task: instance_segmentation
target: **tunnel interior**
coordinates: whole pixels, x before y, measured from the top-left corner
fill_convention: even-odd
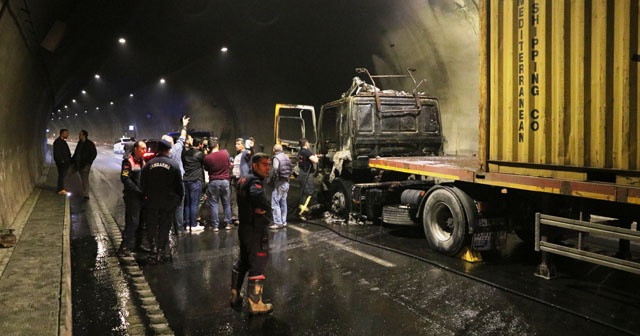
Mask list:
[[[420,90],[440,100],[446,154],[472,155],[477,152],[479,16],[477,0],[429,0],[345,2],[341,1],[306,2],[283,0],[265,2],[249,0],[228,1],[180,0],[138,1],[1,0],[0,5],[0,45],[12,47],[0,49],[0,126],[4,134],[0,143],[0,181],[2,185],[0,227],[7,227],[41,175],[48,159],[45,147],[47,139],[54,139],[61,128],[70,129],[71,142],[83,128],[94,142],[110,146],[118,137],[156,138],[179,127],[179,120],[184,115],[191,117],[190,129],[205,130],[220,138],[221,147],[232,151],[234,138],[254,136],[259,149],[269,150],[273,143],[273,114],[276,103],[307,104],[317,107],[338,98],[351,84],[356,68],[363,67],[376,74],[404,74],[412,67],[415,78],[426,80]],[[376,83],[383,89],[411,90],[414,83],[398,80],[382,80]]]

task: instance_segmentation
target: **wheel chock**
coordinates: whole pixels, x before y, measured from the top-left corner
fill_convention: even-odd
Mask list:
[[[308,205],[311,199],[311,196],[309,195],[306,200],[304,204],[300,204],[299,207],[300,209],[299,216],[302,216],[305,212],[309,211],[309,209]]]
[[[479,251],[472,250],[471,248],[467,247],[466,247],[456,256],[459,258],[465,261],[473,263],[479,262],[483,261],[482,257]]]

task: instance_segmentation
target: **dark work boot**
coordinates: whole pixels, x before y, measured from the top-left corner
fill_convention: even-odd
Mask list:
[[[230,299],[229,300],[231,308],[237,311],[241,311],[243,300],[242,294],[241,296],[241,291],[246,273],[246,271],[240,271],[233,267],[232,271]]]
[[[117,252],[117,256],[121,258],[130,257],[132,256],[131,251],[130,247],[129,249],[129,244],[123,240],[121,243]]]
[[[149,253],[150,251],[150,249],[144,245],[143,240],[144,237],[140,235],[137,235],[136,238],[135,250],[136,252],[140,252]]]
[[[264,275],[258,275],[260,276],[249,277],[248,289],[248,293],[249,311],[252,315],[265,314],[269,313],[273,311],[273,306],[269,303],[264,303],[262,299],[263,285],[264,285],[265,277]]]

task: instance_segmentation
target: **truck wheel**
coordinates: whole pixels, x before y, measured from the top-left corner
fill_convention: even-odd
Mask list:
[[[336,179],[330,184],[328,192],[328,202],[327,207],[330,211],[332,213],[344,219],[347,219],[351,209],[351,188],[353,184],[352,182],[340,179]]]
[[[455,193],[451,190],[446,188],[437,188],[427,198],[423,211],[423,226],[426,238],[429,245],[432,249],[446,255],[454,255],[461,251],[467,242],[468,238],[467,229],[467,221],[462,203]]]

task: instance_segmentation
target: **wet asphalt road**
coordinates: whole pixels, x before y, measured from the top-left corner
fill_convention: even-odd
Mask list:
[[[231,268],[238,252],[236,230],[182,235],[178,237],[178,252],[172,263],[149,266],[140,261],[140,267],[167,324],[163,331],[180,335],[624,335],[640,333],[640,297],[637,287],[640,276],[557,258],[561,278],[549,281],[532,276],[539,258],[515,237],[509,236],[509,247],[503,252],[485,256],[485,262],[473,264],[435,254],[426,248],[421,230],[412,228],[377,226],[329,225],[318,220],[306,223],[290,222],[288,229],[271,232],[271,250],[264,296],[274,304],[274,314],[254,318],[231,310],[227,302]],[[124,207],[121,197],[122,186],[118,178],[120,162],[108,147],[99,147],[99,155],[92,172],[92,200],[84,201],[72,196],[72,270],[74,335],[153,335],[158,329],[149,328],[149,319],[130,275],[115,257],[114,239],[108,225],[123,226]],[[289,199],[296,199],[294,189]]]

